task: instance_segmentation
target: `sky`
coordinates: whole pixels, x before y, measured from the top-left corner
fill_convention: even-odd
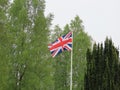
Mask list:
[[[85,28],[85,32],[87,32],[93,39],[95,41],[98,43],[104,42],[106,37],[112,38],[113,42],[115,46],[120,48],[120,0],[46,0],[46,2],[45,15],[49,15],[47,14],[52,13],[54,16],[52,23],[54,25],[59,25],[62,29],[67,23],[68,25],[73,18],[74,20],[74,18],[77,14],[83,22],[83,24]]]

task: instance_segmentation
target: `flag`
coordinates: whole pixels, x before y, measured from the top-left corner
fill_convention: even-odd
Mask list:
[[[60,53],[61,53],[66,50],[69,51],[73,50],[72,49],[72,32],[69,32],[69,33],[60,37],[54,42],[48,45],[48,47],[51,53],[52,57],[54,57]]]

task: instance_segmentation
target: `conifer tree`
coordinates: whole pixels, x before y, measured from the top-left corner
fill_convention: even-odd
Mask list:
[[[115,79],[118,79],[119,81],[119,77],[116,76],[119,75],[120,75],[119,72],[119,64],[120,66],[119,59],[119,53],[117,47],[116,49],[111,39],[106,38],[104,45],[104,48],[102,44],[100,45],[101,44],[96,45],[96,43],[93,48],[93,51],[90,53],[89,54],[90,50],[88,50],[86,56],[87,54],[87,69],[84,79],[85,77],[84,82],[85,80],[84,89],[87,90],[119,90],[120,88],[118,85],[120,82]],[[89,63],[90,62],[92,63]]]

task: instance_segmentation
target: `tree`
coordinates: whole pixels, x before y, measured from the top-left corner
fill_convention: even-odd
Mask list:
[[[100,45],[101,44],[96,45],[96,43],[93,48],[93,51],[90,51],[88,48],[87,55],[87,70],[85,75],[85,79],[83,80],[85,80],[84,89],[87,90],[119,90],[120,88],[118,85],[119,81],[116,80],[117,79],[119,80],[119,77],[116,77],[116,75],[119,75],[119,54],[117,49],[113,44],[111,39],[106,38],[104,46],[104,48],[102,44]]]
[[[84,71],[86,67],[85,65],[86,63],[85,54],[86,56],[86,51],[88,47],[91,47],[91,37],[86,33],[85,32],[83,27],[82,22],[79,17],[80,16],[76,16],[74,20],[73,21],[72,19],[70,24],[66,24],[66,26],[65,26],[63,31],[61,33],[61,29],[57,26],[55,29],[55,35],[54,33],[53,37],[58,36],[56,37],[66,34],[72,30],[73,30],[74,35],[73,38],[73,89],[78,90],[81,88],[82,89],[83,89],[84,83],[84,73],[85,73]],[[70,63],[71,61],[70,60],[71,54],[72,53],[64,51],[66,52],[61,52],[63,53],[55,57],[55,71],[54,75],[55,79],[55,90],[69,90],[70,86]]]
[[[72,31],[73,29],[73,89],[77,90],[82,89],[83,89],[84,83],[84,75],[86,67],[86,54],[87,48],[90,48],[91,47],[91,43],[92,39],[84,30],[84,25],[83,27],[82,20],[78,17],[80,16],[76,16],[74,20],[71,20],[70,27]]]
[[[9,64],[9,70],[8,74],[4,75],[8,77],[7,86],[7,90],[9,87],[9,90],[24,90],[28,89],[31,90],[35,89],[44,90],[53,90],[53,86],[52,73],[51,75],[52,70],[52,66],[48,60],[48,52],[47,48],[48,38],[48,33],[50,21],[47,20],[51,18],[52,17],[47,17],[47,19],[44,15],[45,1],[43,0],[14,0],[11,4],[7,13],[7,21],[6,25],[7,31],[7,35],[9,38],[7,45],[9,45],[9,51],[6,55],[10,58],[6,60],[8,66]]]
[[[8,88],[7,82],[8,80],[9,66],[8,64],[9,60],[8,54],[9,50],[9,44],[7,44],[9,41],[9,37],[7,35],[7,27],[6,29],[7,18],[6,13],[8,8],[7,8],[9,5],[8,0],[0,0],[0,82],[1,80],[0,85],[0,90],[7,90]]]
[[[67,78],[68,78],[67,68],[67,64],[68,60],[66,59],[65,58],[65,54],[64,56],[65,52],[61,52],[63,53],[58,55],[53,59],[52,57],[52,59],[53,63],[52,61],[54,68],[54,76],[53,74],[54,82],[54,89],[57,90],[68,90],[69,89],[68,82]],[[56,39],[65,34],[66,33],[63,34],[63,32],[61,28],[60,29],[59,25],[56,25],[54,28],[52,36],[51,40],[52,38],[52,42],[54,40],[55,42]]]

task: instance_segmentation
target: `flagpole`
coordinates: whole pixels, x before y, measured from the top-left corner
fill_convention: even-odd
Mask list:
[[[72,32],[72,44],[71,57],[71,65],[70,78],[70,90],[72,90],[72,65],[73,53],[73,30]]]

